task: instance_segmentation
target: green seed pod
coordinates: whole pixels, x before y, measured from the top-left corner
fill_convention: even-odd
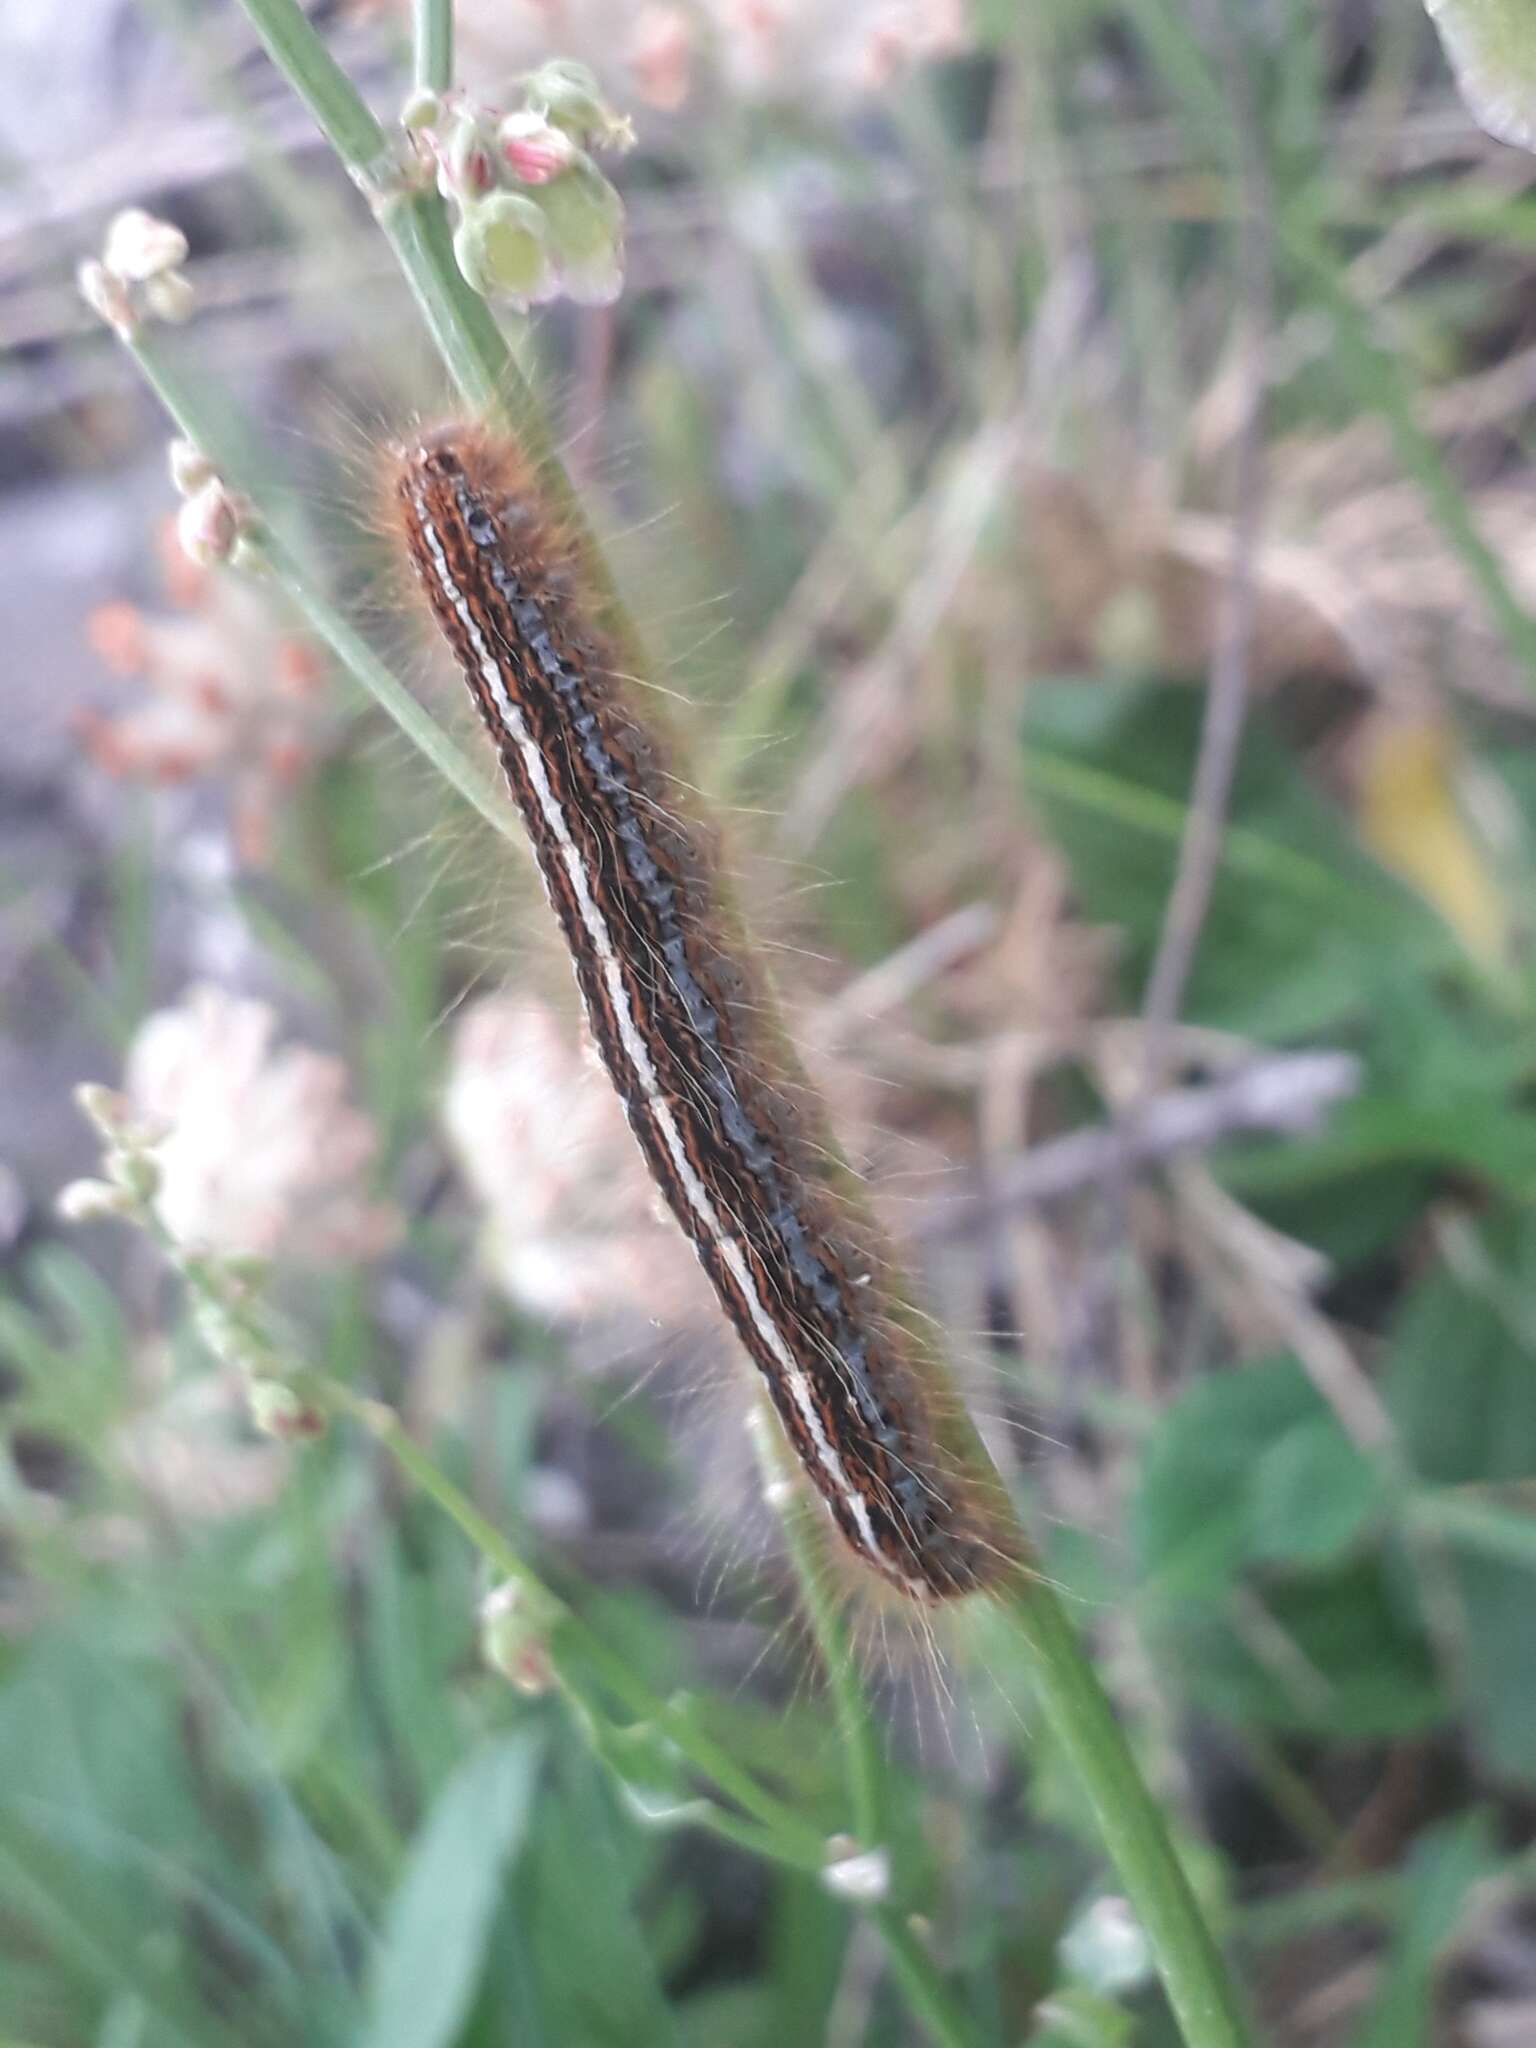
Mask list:
[[[549,299],[559,290],[559,279],[550,244],[546,214],[530,198],[500,190],[466,205],[454,235],[454,254],[464,278],[483,296],[509,299],[522,308]]]
[[[561,289],[574,300],[583,305],[608,305],[618,298],[623,284],[624,207],[617,191],[584,153],[562,175],[535,189],[534,197],[546,220],[550,249],[559,271]]]

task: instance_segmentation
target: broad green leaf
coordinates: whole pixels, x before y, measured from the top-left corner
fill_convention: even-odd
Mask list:
[[[370,2018],[364,2048],[448,2048],[472,2007],[507,1868],[519,1850],[531,1812],[542,1744],[530,1731],[493,1742],[465,1762],[445,1786],[431,1812],[390,1905],[370,1973]]]
[[[1295,1425],[1264,1451],[1253,1473],[1248,1523],[1250,1549],[1255,1556],[1278,1562],[1321,1564],[1343,1552],[1382,1505],[1386,1489],[1380,1469],[1361,1453],[1330,1412]]]

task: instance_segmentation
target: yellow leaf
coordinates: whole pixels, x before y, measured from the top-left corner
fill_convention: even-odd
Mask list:
[[[1479,844],[1466,825],[1456,801],[1454,783],[1459,751],[1453,730],[1438,720],[1382,714],[1369,723],[1363,739],[1359,780],[1359,826],[1363,840],[1374,855],[1429,901],[1454,929],[1470,953],[1484,962],[1497,962],[1504,954],[1509,930],[1500,891]]]

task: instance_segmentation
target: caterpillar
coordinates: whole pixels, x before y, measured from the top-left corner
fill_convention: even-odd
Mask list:
[[[519,441],[475,426],[442,425],[391,450],[386,513],[495,748],[563,933],[597,1049],[659,1192],[688,1237],[808,1477],[853,1553],[905,1596],[929,1603],[981,1590],[1017,1560],[998,1478],[952,1391],[935,1342],[816,1109],[732,904],[712,832],[686,805],[677,749],[625,662],[631,654]]]

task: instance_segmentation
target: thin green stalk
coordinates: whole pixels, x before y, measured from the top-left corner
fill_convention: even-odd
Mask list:
[[[354,179],[367,191],[387,175],[394,155],[389,137],[313,28],[297,0],[244,0],[246,13],[268,54],[296,91]]]
[[[538,410],[517,371],[505,339],[484,300],[474,292],[457,268],[443,200],[435,192],[402,190],[380,202],[379,219],[435,345],[462,401],[478,419],[505,420],[515,413],[518,430],[531,435],[536,429]],[[536,457],[547,452],[535,447]]]
[[[826,1676],[843,1757],[854,1836],[861,1849],[891,1851],[886,1822],[883,1762],[877,1735],[839,1604],[829,1584],[826,1553],[827,1520],[788,1458],[778,1424],[764,1402],[759,1401],[752,1413],[752,1432],[759,1465],[778,1509],[797,1583]],[[878,1904],[867,1911],[886,1948],[893,1971],[910,2004],[941,2048],[972,2048],[975,2030],[945,1987],[940,1972],[899,1904]],[[893,1888],[900,1893],[899,1874],[893,1871]]]
[[[1055,1592],[1026,1569],[1019,1571],[997,1596],[997,1603],[1025,1656],[1045,1716],[1090,1798],[1107,1848],[1143,1928],[1188,2048],[1240,2048],[1247,2036],[1228,1977],[1192,1889],[1173,1848],[1163,1816],[1150,1795],[1100,1683]]]
[[[524,842],[511,806],[480,767],[460,748],[371,650],[356,629],[332,606],[276,532],[275,516],[245,485],[215,409],[205,404],[193,383],[179,374],[146,330],[126,343],[141,371],[184,436],[208,458],[226,485],[250,502],[259,523],[250,548],[301,615],[353,679],[372,697],[454,788],[500,833],[522,848]]]
[[[359,1394],[327,1373],[307,1370],[292,1376],[295,1391],[327,1412],[361,1424],[419,1487],[454,1523],[499,1576],[511,1580],[559,1613],[554,1626],[560,1645],[574,1652],[626,1708],[664,1733],[695,1768],[760,1824],[782,1858],[801,1868],[820,1869],[826,1854],[820,1832],[771,1794],[698,1727],[686,1709],[653,1693],[631,1667],[551,1592],[511,1541],[490,1521],[420,1445],[391,1408]],[[604,1719],[599,1704],[584,1692],[567,1659],[561,1659],[560,1680],[587,1713]],[[766,1837],[757,1835],[754,1844],[762,1852]]]
[[[454,49],[454,28],[452,0],[414,0],[413,14],[415,82],[420,90],[441,93],[447,91],[453,83]]]
[[[840,1608],[829,1585],[825,1545],[827,1520],[788,1460],[779,1426],[764,1402],[757,1402],[751,1415],[752,1440],[770,1499],[777,1505],[791,1561],[831,1696],[847,1782],[852,1834],[862,1849],[888,1848],[883,1792],[883,1768],[879,1742]]]
[[[870,1918],[885,1945],[894,1972],[912,2008],[940,2048],[975,2048],[976,2032],[948,1994],[912,1922],[893,1906],[880,1906],[871,1911]]]

